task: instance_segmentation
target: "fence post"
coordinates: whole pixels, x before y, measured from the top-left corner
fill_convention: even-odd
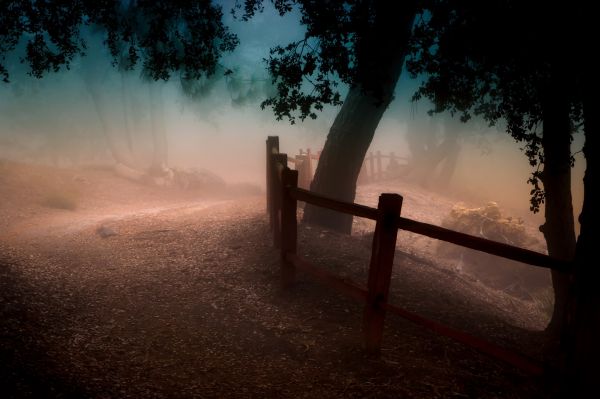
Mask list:
[[[270,217],[270,226],[273,230],[273,223],[271,210],[272,194],[272,180],[273,174],[272,170],[273,166],[272,159],[271,155],[279,152],[279,136],[268,136],[266,143],[266,188],[267,202],[266,206],[267,210],[267,213]]]
[[[295,158],[295,170],[298,171],[298,182],[299,180],[298,186],[302,188],[305,188],[304,183],[304,176],[303,169],[304,165],[304,160],[302,155],[296,155]]]
[[[278,153],[280,154],[273,154],[272,157],[273,166],[272,205],[273,234],[274,247],[280,248],[281,230],[281,189],[282,183],[281,179],[282,177],[278,170],[287,168],[287,154]]]
[[[367,352],[375,354],[379,352],[381,345],[385,316],[385,309],[382,305],[387,303],[398,229],[396,222],[400,214],[403,199],[400,195],[385,193],[380,195],[378,206],[379,215],[377,221],[373,240],[371,260],[369,270],[367,302],[364,309],[363,330]]]
[[[379,151],[376,152],[377,160],[377,178],[378,180],[382,180],[382,161],[381,152]]]
[[[307,163],[305,171],[306,175],[307,190],[308,189],[310,189],[310,184],[312,180],[313,173],[312,162],[312,153],[310,148],[307,148]]]
[[[398,170],[398,163],[394,152],[390,152],[390,161],[387,168],[388,174],[388,178],[394,177],[397,176]]]
[[[370,177],[369,181],[373,182],[376,180],[374,164],[374,157],[372,152],[370,152],[369,155],[369,161]]]
[[[281,218],[281,261],[282,283],[284,287],[291,285],[294,281],[295,277],[295,270],[294,265],[286,260],[286,254],[295,254],[297,246],[297,201],[290,195],[289,188],[297,188],[298,184],[298,171],[284,168],[282,174],[282,189]]]

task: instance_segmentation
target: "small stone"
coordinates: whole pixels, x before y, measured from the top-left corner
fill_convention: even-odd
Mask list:
[[[111,228],[104,225],[102,225],[96,229],[96,233],[101,236],[99,237],[106,238],[112,236],[114,236],[118,234],[115,230]]]

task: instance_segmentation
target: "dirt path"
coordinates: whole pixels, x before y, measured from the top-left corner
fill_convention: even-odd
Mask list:
[[[280,290],[278,253],[271,246],[262,197],[248,197],[236,200],[185,201],[169,205],[138,206],[136,211],[84,211],[78,216],[53,212],[48,219],[20,220],[20,230],[6,230],[0,241],[0,366],[3,397],[94,398],[233,398],[262,397],[437,398],[519,398],[542,397],[547,393],[542,383],[518,371],[394,317],[388,317],[382,355],[379,359],[367,357],[360,348],[361,307],[300,276],[293,290]],[[543,322],[528,304],[485,289],[476,282],[398,254],[393,283],[393,301],[413,310],[534,356],[540,357]],[[370,251],[368,242],[360,238],[341,237],[309,226],[301,226],[299,243],[302,254],[339,274],[363,281]],[[117,234],[103,238],[95,231],[99,225],[108,225]]]

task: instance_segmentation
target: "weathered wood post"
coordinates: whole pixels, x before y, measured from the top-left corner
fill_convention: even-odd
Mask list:
[[[304,165],[304,156],[302,155],[296,155],[295,158],[295,170],[298,171],[298,178],[299,184],[298,182],[299,187],[305,188],[304,183],[304,175],[303,171]],[[302,150],[299,151],[302,152]]]
[[[377,160],[377,180],[382,180],[382,159],[381,152],[379,151],[376,152]]]
[[[313,174],[312,159],[313,156],[310,148],[307,148],[306,157],[307,155],[307,162],[305,172],[305,176],[306,188],[309,189]]]
[[[370,177],[370,181],[373,182],[376,180],[374,164],[374,157],[372,152],[370,152],[369,155],[369,161]]]
[[[281,230],[281,190],[282,182],[281,180],[282,176],[281,174],[283,169],[287,167],[287,154],[280,153],[272,155],[273,165],[272,208],[273,232],[273,239],[275,248],[280,248]]]
[[[394,152],[390,152],[390,161],[387,169],[388,171],[388,177],[394,177],[397,175],[398,169],[398,163]]]
[[[270,224],[271,230],[273,227],[273,221],[271,217],[272,213],[271,214],[272,193],[273,195],[272,186],[273,168],[272,157],[271,155],[279,152],[279,136],[268,136],[266,143],[266,185],[267,205],[266,203],[267,212],[270,217]]]
[[[291,285],[294,281],[295,277],[295,269],[294,265],[286,260],[286,254],[296,254],[297,242],[297,201],[290,194],[290,188],[298,188],[298,171],[284,168],[282,172],[282,188],[281,221],[281,261],[282,283],[284,287]]]
[[[379,198],[378,208],[379,214],[373,240],[371,260],[369,269],[367,302],[364,309],[363,328],[366,349],[369,353],[376,354],[380,351],[385,317],[385,309],[383,305],[388,302],[388,296],[398,230],[397,221],[401,211],[403,198],[397,194],[383,193]]]

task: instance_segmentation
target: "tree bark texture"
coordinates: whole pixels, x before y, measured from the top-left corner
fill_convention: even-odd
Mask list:
[[[574,269],[574,281],[570,298],[570,307],[567,332],[563,340],[566,345],[567,360],[565,369],[567,378],[563,388],[562,397],[586,398],[598,395],[598,378],[600,374],[600,292],[598,285],[600,278],[600,267],[598,267],[597,232],[599,219],[598,206],[600,199],[598,186],[598,168],[600,125],[598,110],[600,106],[598,95],[600,88],[600,80],[598,76],[599,62],[589,59],[581,65],[587,69],[582,83],[585,141],[583,151],[586,161],[586,168],[584,176],[584,196],[582,212],[579,217],[580,233],[577,242]],[[596,21],[587,21],[593,27]]]
[[[544,235],[547,245],[549,255],[560,259],[569,260],[574,259],[576,242],[571,189],[571,154],[570,147],[571,141],[570,106],[565,86],[560,76],[558,78],[550,79],[543,106],[543,130],[542,145],[544,156],[544,169],[541,176],[545,194],[545,224],[539,228]],[[552,279],[555,299],[553,315],[547,331],[553,335],[558,337],[565,321],[566,314],[567,298],[570,282],[570,277],[563,273],[552,271]]]
[[[404,63],[409,37],[416,11],[415,1],[401,2],[379,1],[377,7],[374,27],[357,46],[358,64],[358,76],[356,84],[350,88],[345,100],[329,131],[311,186],[311,191],[344,201],[353,202],[355,197],[357,179],[365,156],[381,118],[393,98],[393,93]],[[303,221],[318,224],[335,231],[350,234],[352,226],[352,216],[308,205],[306,205]]]

